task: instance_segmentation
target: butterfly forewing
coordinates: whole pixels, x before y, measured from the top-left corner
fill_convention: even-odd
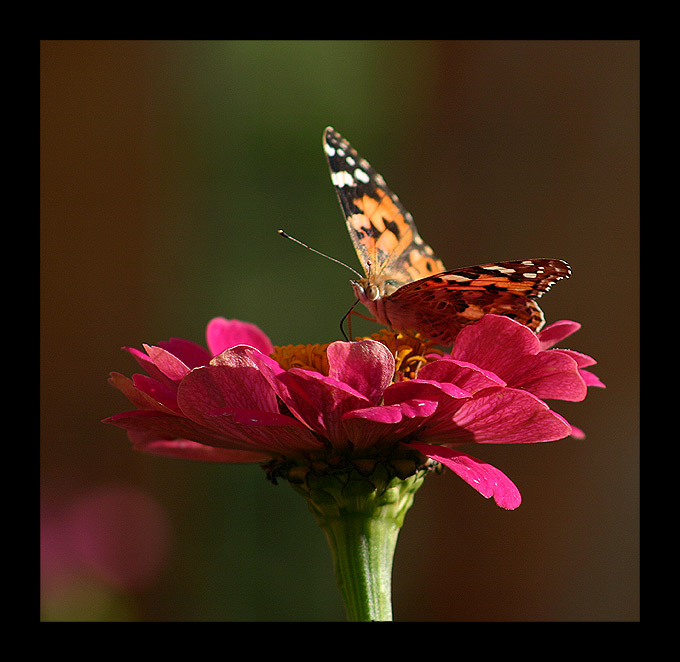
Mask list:
[[[348,230],[363,269],[371,282],[378,285],[385,281],[401,284],[444,271],[445,267],[419,235],[411,215],[403,206],[396,195],[388,188],[382,176],[373,169],[339,133],[329,127],[324,133],[324,145],[331,172],[331,176],[345,216]]]

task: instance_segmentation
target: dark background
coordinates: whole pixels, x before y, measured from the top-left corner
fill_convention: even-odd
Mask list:
[[[555,408],[588,435],[542,445],[466,448],[504,471],[522,491],[523,503],[515,512],[502,511],[450,473],[427,478],[401,532],[394,568],[394,617],[400,621],[633,621],[639,619],[639,43],[635,41],[42,41],[41,50],[41,486],[42,548],[41,617],[45,620],[342,620],[344,613],[325,538],[300,498],[287,485],[271,486],[257,466],[210,465],[146,456],[131,451],[124,432],[99,421],[130,406],[105,380],[112,369],[131,375],[138,366],[121,348],[180,336],[203,343],[206,321],[218,315],[256,322],[276,344],[326,342],[339,338],[338,322],[353,300],[347,271],[276,236],[279,226],[315,247],[358,268],[320,146],[324,126],[333,125],[381,172],[415,218],[421,234],[450,268],[486,262],[539,257],[559,257],[571,263],[574,277],[555,286],[541,304],[549,321],[573,318],[584,325],[565,345],[593,356],[606,390],[592,389],[585,403],[555,403]]]

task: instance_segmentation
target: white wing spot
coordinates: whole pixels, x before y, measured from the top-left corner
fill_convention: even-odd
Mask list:
[[[491,265],[484,267],[485,270],[492,271],[498,271],[504,275],[508,275],[516,273],[516,270],[513,268],[506,268],[499,265]]]
[[[364,183],[369,183],[370,179],[369,175],[364,171],[358,168],[354,170],[354,177],[358,180]]]
[[[345,186],[354,186],[355,184],[354,179],[350,173],[346,171],[339,171],[331,173],[331,178],[333,183],[336,187],[341,188]]]

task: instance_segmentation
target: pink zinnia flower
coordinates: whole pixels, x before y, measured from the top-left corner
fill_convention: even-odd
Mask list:
[[[538,334],[506,317],[489,315],[461,330],[449,354],[435,353],[430,343],[387,332],[360,341],[274,348],[265,334],[254,325],[235,320],[213,319],[207,327],[207,349],[190,341],[176,338],[145,348],[146,353],[127,348],[148,374],[128,378],[113,372],[110,380],[137,408],[104,420],[127,430],[135,449],[176,457],[218,462],[265,462],[269,477],[301,481],[310,472],[330,471],[349,464],[360,470],[384,461],[400,477],[440,462],[483,495],[510,510],[522,502],[518,489],[499,469],[451,447],[466,444],[550,442],[578,432],[546,404],[543,399],[583,400],[588,386],[603,386],[585,367],[595,364],[591,358],[570,350],[547,349],[579,328],[575,322],[557,322]]]

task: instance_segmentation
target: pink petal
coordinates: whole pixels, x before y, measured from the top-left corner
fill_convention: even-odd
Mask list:
[[[267,335],[258,327],[254,324],[237,320],[228,320],[223,317],[216,317],[208,323],[206,331],[207,346],[214,357],[227,349],[239,345],[247,345],[259,350],[264,354],[271,354],[274,348]]]
[[[451,353],[451,358],[467,362],[491,371],[509,384],[513,382],[511,378],[524,357],[536,355],[540,348],[537,336],[525,326],[507,317],[488,314],[479,321],[463,328],[456,338]]]
[[[210,446],[244,450],[262,450],[254,448],[248,439],[241,436],[232,436],[228,431],[223,434],[216,430],[207,428],[199,423],[182,416],[174,415],[159,411],[145,410],[135,410],[117,414],[102,421],[117,426],[131,432],[140,433],[148,439],[164,440],[187,439]]]
[[[186,339],[173,337],[166,341],[159,342],[157,345],[179,359],[190,368],[206,365],[213,356],[205,348],[192,341]]]
[[[148,355],[133,347],[123,347],[121,348],[129,352],[135,359],[140,366],[146,371],[148,375],[157,380],[168,384],[169,385],[174,383],[155,366],[153,362],[148,356]]]
[[[157,402],[179,414],[179,408],[177,404],[177,387],[173,384],[169,386],[152,378],[145,375],[136,374],[132,377],[135,388],[152,398]]]
[[[417,379],[394,383],[385,390],[383,404],[379,406],[359,408],[345,413],[343,417],[344,429],[355,450],[362,450],[374,445],[387,445],[415,434],[423,426],[424,422],[435,414],[440,406],[441,401],[449,402],[453,400],[471,398],[470,394],[454,385]]]
[[[594,374],[586,370],[580,370],[579,373],[588,387],[597,387],[606,388],[606,385]]]
[[[548,349],[575,332],[581,328],[581,324],[573,321],[566,320],[562,320],[553,323],[545,327],[537,334],[540,342],[540,349]]]
[[[583,368],[598,364],[592,357],[573,350],[561,349],[555,349],[550,352],[559,352],[567,355],[574,359],[579,369],[579,374],[584,381],[587,387],[595,386],[599,387],[606,388],[605,384],[595,375],[587,370],[583,370]]]
[[[157,346],[143,345],[147,353],[154,365],[161,373],[174,382],[178,382],[189,372],[190,368],[182,361],[166,350]]]
[[[345,342],[339,341],[332,343],[328,346],[327,353],[329,365],[329,377],[348,385],[366,397],[370,403],[375,404],[381,399],[383,391],[390,385],[394,376],[395,368],[395,360],[388,348],[382,343],[368,339],[357,342]]]
[[[596,364],[597,362],[591,357],[580,352],[573,350],[568,349],[556,348],[557,349],[550,350],[550,354],[563,354],[568,356],[572,358],[576,363],[577,367],[581,368]]]
[[[513,482],[498,469],[469,455],[445,447],[413,442],[407,445],[416,449],[424,455],[442,464],[450,469],[486,498],[493,497],[497,505],[505,509],[511,510],[517,508],[521,502],[521,494]]]
[[[155,398],[136,387],[133,380],[119,373],[111,372],[108,382],[120,390],[131,403],[140,409],[158,409],[170,413],[176,409],[176,401],[174,407],[168,409]],[[135,375],[135,379],[141,377],[140,375]]]
[[[253,367],[240,369],[221,365],[211,365],[194,369],[182,382],[178,390],[178,402],[183,413],[191,418],[236,409],[249,409],[261,411],[279,412],[275,395],[257,369]]]
[[[425,428],[418,435],[419,439],[430,443],[451,444],[468,442],[487,443],[531,443],[552,441],[569,436],[572,427],[558,414],[550,410],[544,402],[530,393],[519,389],[501,388],[489,388],[475,394],[470,400],[453,401],[448,407],[443,404]]]
[[[226,350],[212,359],[207,371],[198,373],[204,379],[213,380],[212,388],[205,382],[204,387],[213,389],[216,401],[223,402],[222,408],[246,408],[265,411],[279,411],[275,393],[262,373],[258,364],[251,355],[261,354],[248,346],[240,345]],[[203,370],[199,368],[193,373]]]
[[[426,400],[412,400],[397,404],[372,407],[350,411],[343,416],[343,420],[345,432],[356,453],[374,446],[391,445],[398,440],[406,438],[413,434],[423,425],[423,421],[431,416],[436,410],[438,405],[436,401]]]
[[[249,354],[273,389],[296,418],[304,423],[311,429],[329,439],[336,449],[346,448],[347,439],[342,422],[342,415],[354,409],[364,408],[371,404],[368,398],[348,384],[313,371],[296,368],[284,370],[272,359],[252,350]]]
[[[557,399],[576,402],[583,400],[587,394],[587,387],[578,369],[576,361],[568,354],[560,350],[546,350],[533,357],[525,357],[522,363],[508,379],[509,386],[524,389],[543,399]]]
[[[271,460],[271,455],[263,453],[257,453],[248,451],[218,448],[183,439],[176,440],[154,440],[137,443],[133,445],[136,450],[152,454],[176,458],[206,462],[227,463],[256,463]]]
[[[427,400],[435,402],[448,401],[452,398],[455,399],[471,398],[471,393],[454,384],[423,379],[419,378],[401,382],[397,382],[389,386],[384,392],[383,401],[386,405],[398,404],[405,401],[412,400]]]
[[[291,411],[316,432],[325,436],[337,450],[347,446],[347,439],[342,420],[343,415],[349,411],[367,406],[371,403],[367,398],[347,384],[315,372],[293,368],[285,376],[286,385],[290,387],[288,393],[293,396],[289,401],[284,400]]]
[[[319,448],[320,443],[309,430],[293,417],[279,414],[276,395],[248,354],[251,348],[240,346],[225,351],[213,360],[211,365],[193,369],[182,382],[178,390],[178,403],[183,413],[192,420],[213,431],[217,437],[241,441],[252,446],[253,450],[295,453]]]
[[[541,351],[538,337],[528,328],[506,317],[488,314],[478,322],[463,328],[456,339],[451,354],[451,358],[467,361],[491,371],[505,381],[509,387],[526,389],[538,397],[579,401],[585,398],[588,389],[579,374],[576,361],[565,352],[558,350]]]
[[[421,379],[452,383],[472,393],[490,386],[506,386],[505,382],[491,371],[485,370],[469,362],[443,358],[424,365],[418,374]]]

